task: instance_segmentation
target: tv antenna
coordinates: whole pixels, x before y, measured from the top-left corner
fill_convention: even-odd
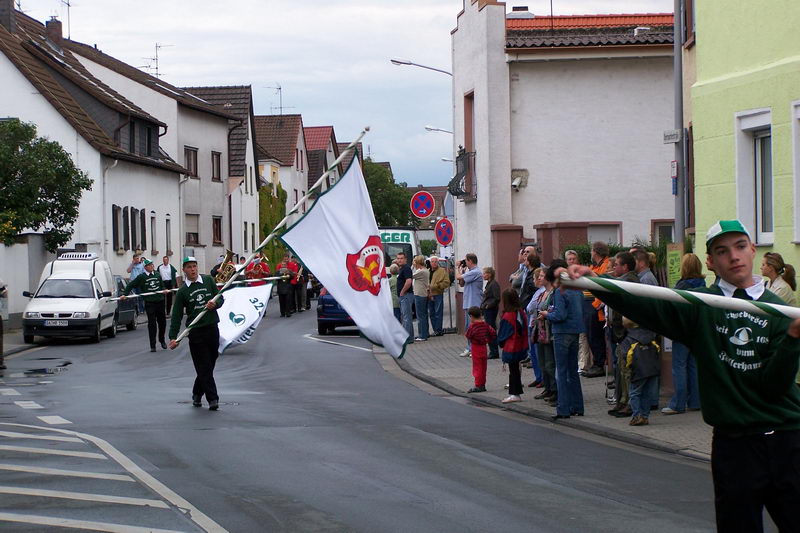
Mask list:
[[[159,50],[166,47],[171,47],[176,45],[158,43],[158,41],[155,45],[155,53],[154,57],[148,57],[142,58],[149,61],[149,64],[139,68],[145,68],[149,70],[156,78],[160,78],[159,63]]]
[[[270,89],[274,89],[279,96],[279,106],[277,107],[271,105],[270,108],[271,112],[278,108],[280,115],[283,115],[283,109],[293,109],[295,106],[288,106],[284,107],[282,103],[282,86],[276,82],[276,86],[272,86],[264,87]]]
[[[67,13],[68,39],[71,39],[71,23],[70,8],[72,7],[71,0],[60,0],[63,5],[66,6]],[[19,9],[20,4],[20,0],[16,1]]]

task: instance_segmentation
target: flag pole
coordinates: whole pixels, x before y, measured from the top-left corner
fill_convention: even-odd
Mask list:
[[[562,273],[560,280],[563,285],[573,288],[592,291],[597,291],[637,296],[673,302],[706,306],[737,312],[745,312],[759,315],[791,319],[800,318],[800,308],[784,305],[774,304],[760,301],[726,297],[712,294],[668,288],[637,283],[628,282],[602,277],[586,276],[575,279],[571,279],[567,273]]]
[[[321,186],[324,181],[349,152],[353,151],[369,130],[370,126],[366,126],[361,132],[357,138],[353,141],[341,152],[339,156],[314,184],[303,197],[299,199],[272,231],[247,258],[245,263],[245,267],[251,263],[256,254],[277,236],[279,230],[286,226],[290,217],[298,211],[304,202],[310,198],[312,194]],[[185,338],[189,331],[205,314],[208,310],[204,308],[195,318],[178,336],[175,340],[179,344],[184,337]],[[223,291],[227,289],[233,282],[235,278],[231,277],[219,291],[210,301],[216,304]]]
[[[271,281],[275,281],[289,278],[289,276],[275,276],[271,277],[257,278],[235,281],[232,284],[232,285]],[[180,288],[173,288],[171,289],[166,289],[161,291],[157,291],[134,294],[124,296],[125,299],[130,299],[154,295],[163,294],[170,292],[177,292]],[[122,299],[122,297],[114,297],[109,299],[109,301],[117,301]],[[217,283],[217,286],[223,286],[223,283]]]

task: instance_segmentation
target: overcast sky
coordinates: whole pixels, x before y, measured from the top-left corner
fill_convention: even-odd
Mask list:
[[[451,176],[452,164],[440,161],[452,154],[452,135],[424,131],[425,124],[452,130],[450,76],[409,66],[397,67],[388,62],[393,56],[448,70],[451,66],[450,35],[464,0],[204,0],[71,0],[70,25],[72,39],[97,46],[103,51],[134,66],[147,65],[157,42],[167,45],[159,51],[161,78],[178,86],[211,85],[252,85],[256,114],[278,113],[279,98],[272,86],[282,85],[284,113],[302,113],[305,126],[334,125],[338,142],[350,142],[366,124],[373,128],[365,140],[374,160],[391,162],[397,180],[411,184],[445,185]],[[672,12],[673,0],[553,0],[553,14]],[[54,15],[60,17],[67,33],[67,12],[62,0],[20,0],[23,11],[42,22]],[[527,5],[535,15],[549,15],[550,0],[520,0],[506,5]]]

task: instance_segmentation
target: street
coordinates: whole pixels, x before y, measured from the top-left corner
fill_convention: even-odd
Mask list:
[[[194,375],[185,344],[174,352],[149,353],[144,328],[92,346],[79,341],[52,343],[9,360],[3,386],[0,462],[2,466],[0,528],[11,531],[41,531],[43,526],[8,521],[10,513],[185,531],[214,530],[214,522],[226,531],[617,531],[621,526],[648,531],[713,531],[713,504],[710,474],[706,465],[579,434],[565,434],[544,423],[478,406],[420,389],[384,370],[363,341],[345,331],[327,339],[359,348],[316,342],[303,336],[315,330],[314,310],[288,319],[277,318],[277,306],[271,304],[268,316],[252,341],[221,356],[216,373],[221,402],[218,413],[190,406],[190,387]],[[76,478],[52,472],[62,470],[103,473],[111,478]],[[78,456],[31,453],[33,447],[77,451]],[[51,430],[67,430],[106,441],[112,452],[94,442]],[[48,425],[38,417],[59,416],[72,424]],[[146,484],[135,474],[138,468],[164,486]],[[25,408],[13,402],[36,402],[42,409]],[[181,512],[180,497],[195,507]],[[23,471],[12,471],[8,465],[22,465]],[[74,440],[43,440],[55,436]]]

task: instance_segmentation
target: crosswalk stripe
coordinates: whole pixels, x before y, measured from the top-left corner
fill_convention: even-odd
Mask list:
[[[128,475],[78,471],[51,468],[4,464],[0,463],[0,470],[34,473],[48,475],[77,477],[84,478],[134,482],[136,481]]]
[[[72,422],[63,418],[59,416],[37,416],[38,419],[46,423],[51,425],[68,424],[72,424]]]
[[[32,401],[15,401],[14,403],[20,407],[22,408],[29,409],[43,409],[43,406],[42,406],[36,402]]]
[[[19,396],[20,394],[19,392],[12,388],[0,388],[0,395],[7,396]]]
[[[69,528],[97,531],[112,533],[181,533],[180,531],[150,528],[102,522],[88,521],[54,517],[0,512],[0,521]]]
[[[89,501],[103,503],[110,503],[139,506],[143,506],[166,509],[169,507],[164,501],[158,500],[87,493],[66,491],[61,491],[20,487],[0,486],[0,494],[12,494],[43,497]]]
[[[47,435],[36,435],[16,432],[4,431],[0,431],[0,437],[17,438],[40,440],[44,440],[66,442],[73,442],[80,443],[85,442],[80,439],[73,437],[67,437]]]
[[[66,450],[46,449],[41,448],[20,446],[0,445],[0,451],[13,451],[27,453],[54,455],[89,458],[107,460],[106,456],[101,454],[90,452],[82,452]]]

